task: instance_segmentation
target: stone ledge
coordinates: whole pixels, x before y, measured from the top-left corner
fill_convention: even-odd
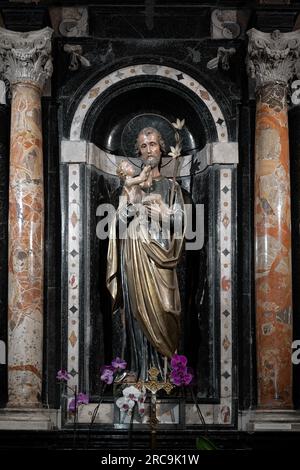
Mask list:
[[[42,430],[47,431],[60,428],[60,410],[52,409],[27,409],[5,408],[0,410],[0,430]]]
[[[247,424],[247,431],[258,431],[256,432],[265,431],[277,431],[300,432],[300,410],[254,410],[256,411],[251,411],[248,423]]]

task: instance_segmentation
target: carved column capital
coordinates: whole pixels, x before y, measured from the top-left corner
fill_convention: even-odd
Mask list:
[[[279,82],[286,85],[293,76],[295,72],[296,62],[299,56],[300,50],[300,30],[286,33],[282,33],[276,30],[271,33],[267,33],[259,31],[253,28],[247,32],[249,38],[248,49],[248,55],[246,61],[248,74],[252,77],[256,79],[256,89],[267,84]]]
[[[47,79],[51,76],[53,68],[51,54],[51,38],[53,31],[51,28],[47,27],[41,30],[23,33],[0,28],[0,63],[2,62],[1,71],[4,77],[13,85],[17,83],[30,83],[42,90]]]

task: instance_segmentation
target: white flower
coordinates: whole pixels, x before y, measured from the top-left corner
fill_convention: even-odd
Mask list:
[[[122,393],[125,398],[132,400],[136,402],[137,402],[141,395],[141,391],[135,387],[133,386],[129,386],[124,389]]]
[[[146,390],[141,391],[134,386],[130,386],[125,388],[122,392],[124,396],[117,399],[116,404],[120,409],[120,410],[129,414],[130,415],[135,404],[138,403],[138,410],[141,416],[145,412],[144,404],[146,397]]]
[[[181,130],[185,124],[185,120],[184,118],[181,122],[179,118],[177,118],[176,123],[172,123],[172,124],[175,129]]]
[[[180,156],[181,152],[181,146],[177,143],[175,147],[171,146],[170,147],[171,152],[168,153],[168,155],[169,155],[174,159],[178,158]]]
[[[116,400],[116,404],[120,409],[120,410],[124,412],[128,412],[134,407],[135,403],[135,401],[128,399],[127,398],[123,396]]]
[[[145,405],[146,395],[146,391],[145,387],[143,387],[140,397],[138,401],[138,409],[139,413],[141,416],[144,415],[145,411]]]

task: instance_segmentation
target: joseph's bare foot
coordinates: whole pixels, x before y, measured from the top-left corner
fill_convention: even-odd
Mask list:
[[[133,372],[128,372],[125,378],[124,382],[127,383],[136,383],[137,379],[137,375]]]
[[[137,379],[137,375],[133,372],[125,372],[116,377],[115,382],[116,383],[136,383]]]

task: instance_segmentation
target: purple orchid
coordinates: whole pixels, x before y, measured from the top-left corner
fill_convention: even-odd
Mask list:
[[[76,412],[76,408],[78,408],[78,406],[84,404],[88,404],[89,402],[89,397],[87,394],[80,392],[76,398],[75,400],[75,397],[70,401],[68,409],[70,410],[68,411],[73,413]]]
[[[127,365],[127,362],[119,357],[115,357],[117,358],[113,359],[110,365],[106,365],[102,366],[100,370],[101,376],[101,380],[108,385],[113,383],[115,377],[115,373],[126,369]]]
[[[112,367],[111,366],[107,366],[100,371],[102,372],[100,378],[104,383],[108,384],[108,385],[113,383],[114,377],[114,371]]]
[[[186,356],[182,355],[178,355],[176,354],[172,356],[171,361],[171,367],[174,368],[178,368],[182,369],[186,367],[187,365],[187,360]]]
[[[87,394],[80,392],[78,395],[77,400],[78,404],[88,404],[89,402],[89,396]]]
[[[127,362],[122,359],[118,357],[116,357],[116,358],[112,360],[111,365],[115,370],[125,370],[127,366]]]
[[[183,355],[179,355],[175,354],[171,359],[171,368],[172,368],[170,376],[171,382],[175,384],[176,386],[180,386],[184,385],[185,386],[189,385],[192,381],[193,377],[193,372],[191,368],[187,366],[187,358]]]
[[[65,381],[67,382],[70,378],[71,377],[69,373],[64,369],[62,369],[58,371],[56,377],[58,380]]]
[[[188,385],[192,382],[193,376],[191,373],[186,373],[185,375],[184,373],[183,380],[183,385]]]

